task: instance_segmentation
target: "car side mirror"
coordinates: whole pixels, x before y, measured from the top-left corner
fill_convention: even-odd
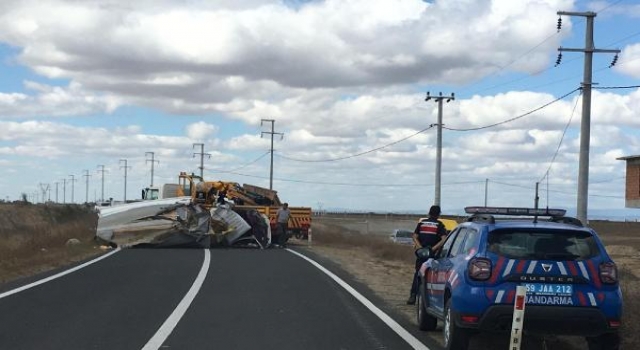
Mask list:
[[[431,248],[429,247],[426,247],[418,249],[415,252],[416,257],[420,258],[418,259],[426,260],[433,257]]]

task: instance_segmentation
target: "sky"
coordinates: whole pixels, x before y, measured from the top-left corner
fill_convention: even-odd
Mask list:
[[[48,200],[79,203],[109,198],[124,200],[139,198],[143,187],[177,182],[179,171],[199,173],[200,144],[204,144],[204,178],[270,187],[270,130],[274,119],[273,182],[273,189],[292,206],[383,212],[426,212],[435,199],[438,104],[425,96],[456,96],[443,104],[441,205],[444,213],[457,213],[466,205],[533,207],[536,183],[540,189],[540,206],[576,208],[584,53],[564,52],[558,65],[558,48],[585,48],[586,18],[564,15],[558,31],[558,11],[595,12],[594,41],[596,49],[621,50],[613,66],[615,53],[594,53],[588,214],[615,213],[640,217],[640,209],[624,210],[625,163],[615,158],[640,154],[640,0],[587,1],[557,0],[311,0],[303,1],[229,0],[211,1],[189,0],[5,0],[0,3],[0,167],[0,199],[16,200],[24,193],[34,201]]]

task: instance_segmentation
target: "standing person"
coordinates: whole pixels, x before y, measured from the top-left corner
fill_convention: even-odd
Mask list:
[[[278,239],[277,240],[278,244],[282,247],[286,247],[287,236],[288,224],[289,219],[291,214],[288,208],[288,203],[284,203],[282,207],[277,211],[276,218],[277,227],[276,231],[278,235]]]
[[[432,251],[435,252],[443,245],[447,234],[446,228],[442,222],[438,220],[441,212],[440,206],[434,205],[430,209],[428,218],[419,222],[413,234],[413,239],[416,250],[427,247],[431,247]],[[416,296],[419,291],[419,269],[425,261],[419,258],[416,258],[415,269],[413,280],[410,292],[410,296],[406,303],[409,305],[413,305],[416,301]]]

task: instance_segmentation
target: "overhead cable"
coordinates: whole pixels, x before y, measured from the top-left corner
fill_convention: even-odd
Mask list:
[[[329,162],[343,160],[353,158],[371,153],[394,145],[407,140],[416,136],[436,126],[433,124],[428,127],[421,130],[409,136],[403,138],[382,146],[352,155],[335,158],[316,160],[302,159],[294,158],[280,154],[276,153],[277,156],[281,158],[293,161],[302,162],[312,163],[323,162]]]
[[[577,91],[581,90],[583,88],[577,88],[567,93],[556,99],[541,106],[523,114],[500,122],[484,126],[472,128],[452,128],[444,126],[442,128],[453,131],[473,131],[478,130],[485,129],[501,125],[517,120],[532,114],[545,108],[571,95]]]
[[[558,154],[561,146],[562,144],[567,131],[572,121],[574,115],[577,108],[578,103],[579,99],[580,101],[581,93],[577,99],[576,97],[576,102],[572,111],[569,119],[562,133],[562,135],[555,152],[547,169],[543,176],[539,181],[539,182],[543,182],[544,179],[549,177],[548,176],[552,166],[553,165]]]

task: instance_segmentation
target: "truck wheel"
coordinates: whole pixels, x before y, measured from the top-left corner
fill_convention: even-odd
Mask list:
[[[445,309],[445,315],[443,332],[444,340],[444,345],[445,349],[450,350],[466,350],[468,347],[470,336],[470,331],[466,329],[461,328],[457,326],[453,317],[451,306],[451,299],[449,299],[446,304]]]
[[[588,345],[588,350],[619,350],[620,346],[620,337],[617,331],[612,333],[606,333],[596,337],[588,337],[586,338]]]
[[[295,238],[298,239],[302,239],[303,237],[303,235],[301,231],[299,230],[295,230],[297,231],[294,231]]]
[[[434,317],[428,314],[426,310],[426,304],[423,302],[422,291],[418,293],[416,304],[417,322],[420,330],[427,331],[431,331],[436,329],[437,323],[437,318]]]

